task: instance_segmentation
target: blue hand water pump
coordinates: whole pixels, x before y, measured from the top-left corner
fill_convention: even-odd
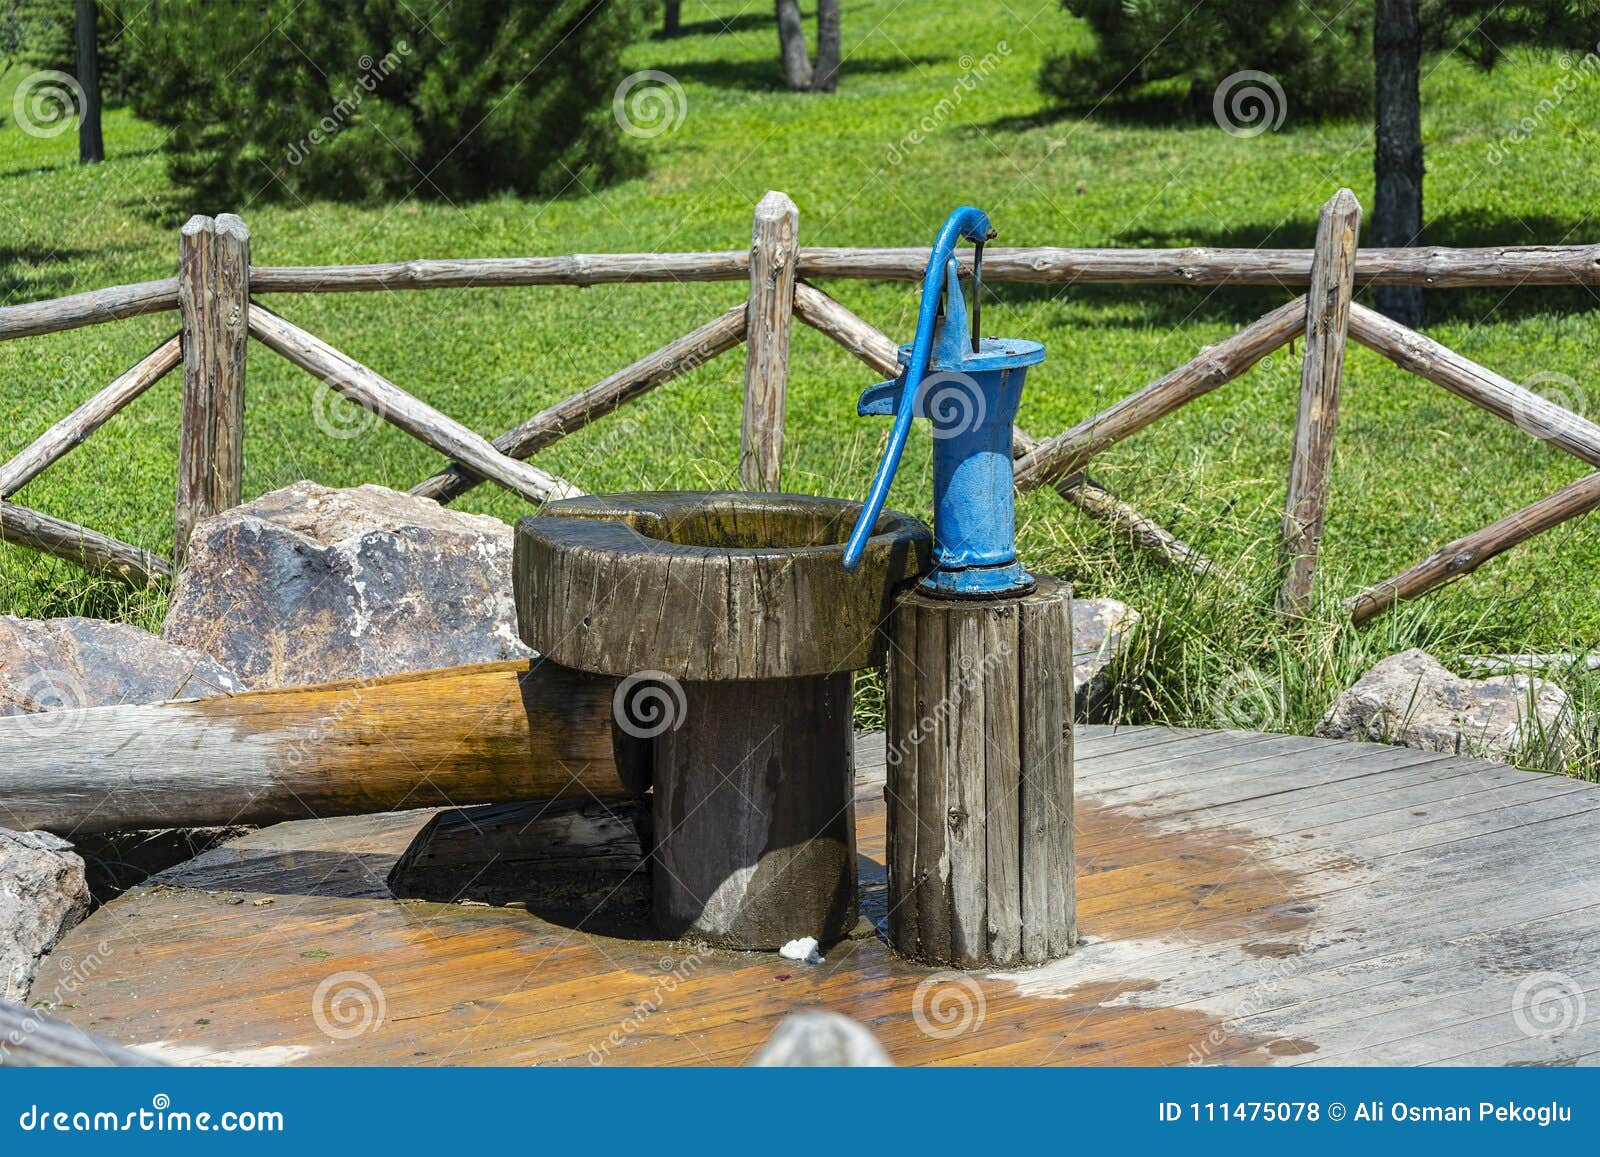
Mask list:
[[[913,417],[932,420],[935,527],[934,569],[919,585],[927,593],[956,598],[996,598],[1024,594],[1036,585],[1017,559],[1011,446],[1013,427],[1028,367],[1043,361],[1045,348],[1037,342],[980,336],[982,255],[984,243],[995,235],[985,212],[964,206],[948,216],[937,237],[925,274],[915,341],[899,349],[900,377],[865,390],[858,403],[859,415],[893,415],[895,419],[884,455],[843,555],[846,570],[857,568],[902,457]],[[972,313],[969,325],[954,249],[962,238],[974,242]]]

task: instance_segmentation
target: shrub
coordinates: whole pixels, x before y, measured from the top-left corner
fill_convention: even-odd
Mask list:
[[[1341,11],[1337,5],[1306,4],[1298,0],[1231,0],[1227,3],[1197,5],[1191,0],[1063,0],[1066,10],[1086,20],[1094,40],[1092,48],[1047,59],[1039,79],[1043,90],[1069,103],[1095,103],[1115,94],[1135,97],[1157,81],[1180,87],[1189,105],[1197,111],[1210,111],[1214,92],[1227,77],[1247,69],[1268,73],[1287,91],[1291,114],[1344,114],[1366,108],[1373,81],[1371,46],[1372,4],[1366,0],[1356,0]]]
[[[1207,113],[1223,80],[1246,69],[1269,74],[1285,92],[1287,116],[1315,117],[1367,112],[1373,86],[1372,30],[1375,17],[1374,0],[1230,0],[1226,3],[1195,4],[1193,0],[1062,0],[1064,8],[1087,23],[1092,46],[1045,60],[1039,81],[1043,91],[1071,104],[1094,104],[1113,96],[1136,99],[1156,87],[1178,88],[1196,113]],[[1580,51],[1594,50],[1600,33],[1600,4],[1593,0],[1508,0],[1488,6],[1477,0],[1419,0],[1424,53],[1456,52],[1484,68],[1493,66],[1510,45],[1535,44]]]
[[[453,199],[506,191],[547,194],[585,190],[637,171],[639,159],[613,119],[610,100],[623,75],[619,54],[638,29],[642,9],[623,0],[455,0],[447,5],[409,5],[403,0],[260,0],[221,6],[201,0],[154,0],[130,37],[130,102],[139,114],[172,130],[164,148],[174,181],[220,205],[243,205],[258,197],[287,196],[366,201],[408,192]]]

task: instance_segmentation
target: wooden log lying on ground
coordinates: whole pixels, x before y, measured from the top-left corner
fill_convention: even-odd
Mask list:
[[[95,430],[141,395],[181,361],[181,338],[175,333],[131,368],[51,427],[0,467],[0,498],[9,497],[88,438]]]
[[[574,672],[542,660],[477,665],[358,681],[271,690],[157,705],[98,707],[0,718],[0,825],[63,834],[162,827],[249,824],[405,809],[578,796],[620,799],[640,794],[648,783],[648,751],[613,727],[614,680]]]
[[[983,273],[986,280],[1059,284],[1132,283],[1148,284],[1306,286],[1310,283],[1312,252],[1308,249],[1186,248],[1176,249],[1081,249],[1050,247],[1014,248],[986,247]],[[1355,284],[1416,284],[1433,287],[1600,284],[1600,245],[1507,247],[1466,249],[1434,247],[1366,249],[1357,254]],[[799,251],[800,276],[921,281],[930,253],[927,248],[805,248]],[[957,255],[964,271],[971,269],[971,251]]]
[[[1236,333],[1201,351],[1195,358],[1069,430],[1045,440],[1016,464],[1016,486],[1025,490],[1081,470],[1095,455],[1188,403],[1242,375],[1256,363],[1304,332],[1306,301],[1304,295],[1276,309]]]
[[[140,284],[110,287],[50,300],[0,307],[0,340],[46,334],[150,313],[176,309],[179,302],[178,278],[174,277]]]
[[[460,462],[485,477],[536,503],[582,494],[574,485],[531,465],[506,456],[479,435],[391,383],[382,376],[272,312],[252,303],[249,308],[249,332],[268,347],[323,381],[330,388],[456,462]]]
[[[1416,597],[1453,578],[1468,574],[1490,559],[1548,529],[1600,506],[1600,473],[1592,474],[1567,485],[1550,495],[1494,523],[1443,546],[1419,564],[1346,600],[1346,608],[1358,624],[1393,607],[1399,601]]]
[[[136,587],[145,587],[157,580],[172,577],[172,564],[164,558],[84,527],[11,502],[0,501],[0,541],[25,547],[72,562],[92,572],[118,579]]]
[[[1061,497],[1093,517],[1128,534],[1134,543],[1165,563],[1204,574],[1212,570],[1211,560],[1117,497],[1076,473],[1062,478],[1052,484]],[[895,345],[892,340],[828,295],[803,281],[795,285],[795,315],[803,322],[821,332],[876,371],[892,378],[898,374]],[[1013,456],[1021,459],[1037,448],[1039,441],[1020,428],[1013,428]]]
[[[0,999],[0,1067],[27,1068],[58,1067],[163,1067],[166,1063],[105,1040],[40,1011]]]
[[[1600,426],[1560,406],[1431,339],[1359,304],[1352,304],[1349,321],[1350,336],[1399,365],[1511,423],[1526,432],[1594,466],[1600,466]]]
[[[745,335],[747,306],[743,303],[701,327],[543,411],[493,440],[492,445],[500,453],[522,460],[662,384],[688,372],[739,344]],[[453,465],[412,488],[410,493],[447,503],[481,483],[484,479],[459,465]]]

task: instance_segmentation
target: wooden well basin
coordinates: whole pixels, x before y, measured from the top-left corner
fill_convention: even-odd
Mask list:
[[[622,678],[616,714],[622,732],[651,739],[652,903],[658,932],[735,949],[774,949],[805,935],[830,943],[847,936],[858,920],[853,792],[853,671],[883,662],[883,624],[899,589],[926,569],[932,537],[928,527],[911,516],[885,510],[873,527],[858,568],[846,571],[843,550],[861,504],[819,496],[721,490],[591,495],[548,504],[516,524],[513,576],[520,636],[537,653],[575,671]]]
[[[623,677],[654,669],[686,681],[725,681],[830,676],[882,663],[883,643],[878,627],[890,615],[896,590],[928,569],[932,534],[920,520],[891,510],[880,514],[855,572],[843,568],[844,546],[862,505],[819,496],[728,491],[688,491],[591,495],[548,504],[517,523],[514,571],[519,630],[524,640],[547,658],[574,670]]]
[[[741,1064],[790,1010],[824,1006],[865,1021],[900,1064],[1592,1064],[1600,1051],[1600,786],[1412,749],[1247,733],[1085,727],[1078,732],[1079,921],[1088,942],[1072,957],[1027,973],[958,975],[903,964],[870,932],[837,945],[818,966],[763,953],[691,952],[675,944],[597,935],[513,909],[394,901],[383,883],[391,865],[431,811],[281,824],[224,846],[116,899],[71,933],[40,971],[35,1000],[59,993],[60,1016],[117,1041],[188,1063],[415,1064]],[[857,811],[864,909],[881,923],[884,891],[881,737],[860,737]]]

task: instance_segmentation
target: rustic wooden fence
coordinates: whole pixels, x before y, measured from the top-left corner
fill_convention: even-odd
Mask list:
[[[0,538],[139,584],[172,575],[196,521],[240,502],[247,346],[251,337],[442,455],[447,465],[411,490],[446,503],[487,479],[535,502],[580,493],[576,486],[526,461],[541,449],[743,342],[747,349],[739,477],[746,489],[779,488],[792,319],[827,335],[881,375],[894,376],[896,344],[812,283],[831,278],[921,280],[927,249],[802,248],[798,240],[799,213],[790,198],[774,191],[758,203],[749,251],[428,260],[364,266],[270,267],[251,265],[249,231],[237,216],[195,217],[181,231],[178,276],[0,309],[0,341],[176,309],[180,330],[0,467]],[[1428,338],[1352,301],[1356,285],[1403,284],[1443,287],[1600,284],[1600,246],[1357,249],[1360,205],[1342,189],[1321,210],[1314,249],[1168,249],[990,248],[983,268],[988,280],[1050,284],[1163,284],[1304,287],[1303,293],[1115,404],[1049,439],[1014,431],[1015,483],[1023,491],[1047,485],[1080,509],[1115,526],[1166,563],[1206,572],[1212,565],[1203,555],[1082,475],[1095,455],[1230,381],[1299,336],[1304,338],[1301,384],[1281,533],[1284,578],[1278,606],[1291,615],[1307,607],[1315,579],[1348,338],[1591,465],[1600,468],[1600,427]],[[263,294],[477,287],[746,280],[748,296],[703,326],[488,440],[258,303]],[[180,364],[183,398],[172,561],[8,499]],[[1600,473],[1595,473],[1440,549],[1412,568],[1357,593],[1345,606],[1359,622],[1467,572],[1524,540],[1600,505]]]

